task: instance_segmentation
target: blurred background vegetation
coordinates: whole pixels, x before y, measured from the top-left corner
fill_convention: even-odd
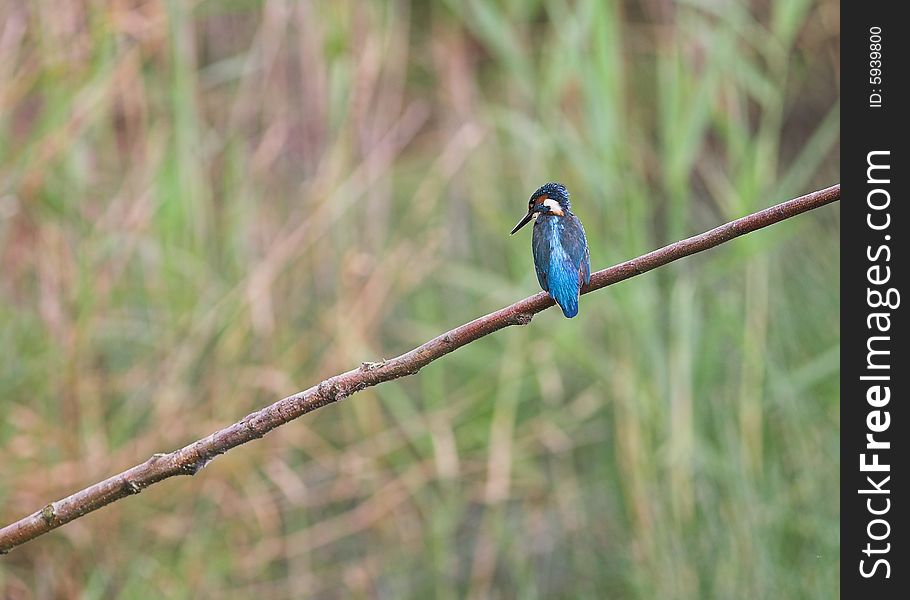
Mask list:
[[[832,0],[685,1],[539,0],[416,2],[209,1],[0,1],[0,521],[4,524],[160,451],[172,450],[338,371],[407,350],[436,334],[537,291],[528,232],[508,237],[532,190],[549,179],[566,183],[588,233],[595,270],[838,180],[839,6]],[[838,592],[838,211],[829,207],[581,299],[581,316],[569,322],[554,310],[462,349],[409,378],[360,393],[218,459],[193,479],[171,480],[38,539],[0,560],[0,597],[385,597],[833,598]]]

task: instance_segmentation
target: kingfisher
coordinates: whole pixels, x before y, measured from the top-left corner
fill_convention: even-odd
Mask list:
[[[590,283],[590,259],[586,237],[581,221],[571,212],[569,194],[565,186],[559,183],[549,182],[537,189],[528,199],[528,212],[511,231],[510,235],[514,234],[536,216],[532,237],[532,250],[537,277],[540,285],[558,304],[568,319],[578,314],[578,301],[581,285]]]

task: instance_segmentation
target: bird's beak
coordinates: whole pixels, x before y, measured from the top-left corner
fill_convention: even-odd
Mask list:
[[[532,219],[534,215],[534,211],[529,211],[517,224],[510,233],[510,236],[516,232],[524,226]]]

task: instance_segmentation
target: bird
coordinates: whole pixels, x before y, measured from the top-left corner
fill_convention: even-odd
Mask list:
[[[537,278],[540,285],[560,307],[566,318],[574,318],[578,312],[578,301],[581,285],[590,283],[590,255],[584,229],[580,220],[572,212],[567,188],[560,183],[549,182],[537,189],[529,198],[527,214],[513,228],[510,235],[514,234],[536,216],[532,237],[532,251]]]

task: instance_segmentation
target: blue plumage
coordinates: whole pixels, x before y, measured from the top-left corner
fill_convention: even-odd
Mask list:
[[[567,318],[573,318],[578,312],[578,299],[581,286],[590,282],[590,258],[584,230],[579,219],[571,213],[568,193],[565,187],[557,183],[548,183],[537,190],[530,198],[528,212],[512,231],[513,234],[536,216],[532,238],[532,249],[537,277],[541,286],[559,305]]]

